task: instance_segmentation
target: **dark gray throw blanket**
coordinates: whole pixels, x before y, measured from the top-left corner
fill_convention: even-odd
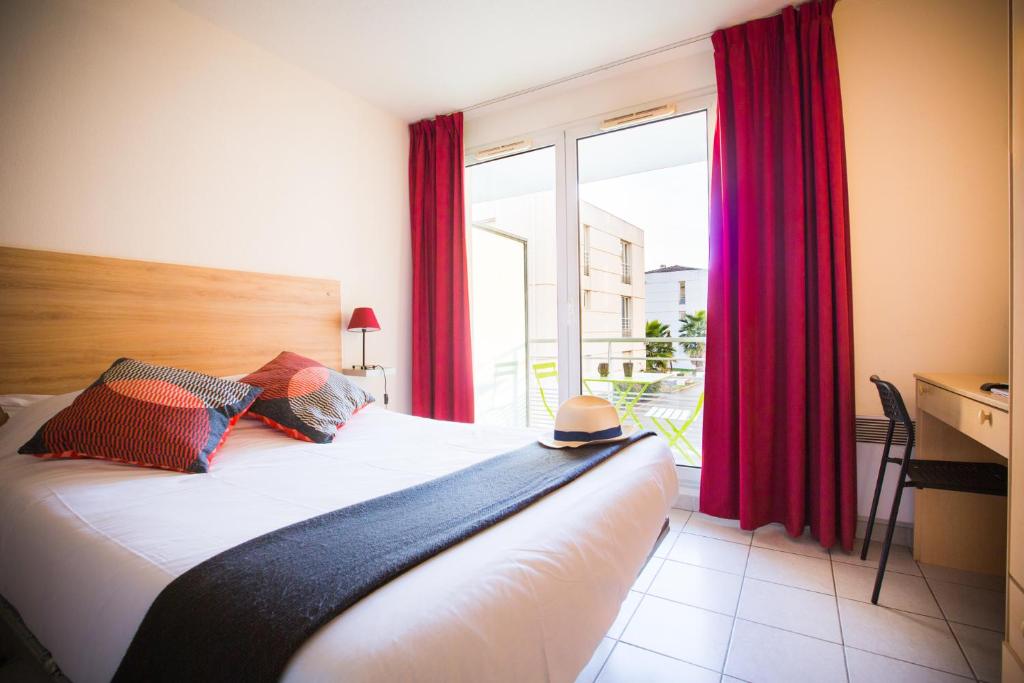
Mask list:
[[[315,517],[264,535],[220,553],[176,578],[160,593],[148,611],[114,677],[114,681],[271,682],[281,677],[291,657],[318,628],[376,589],[425,560],[512,515],[573,480],[636,441],[652,434],[646,431],[621,441],[563,450],[549,449],[534,443],[432,481]]]

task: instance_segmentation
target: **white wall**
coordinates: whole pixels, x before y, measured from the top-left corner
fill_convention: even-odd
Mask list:
[[[715,87],[715,77],[712,47],[708,39],[662,54],[499,103],[467,112],[465,116],[465,144],[468,149],[614,112],[659,99],[687,93],[704,94]]]
[[[13,246],[245,270],[339,279],[345,316],[356,306],[374,306],[384,331],[367,336],[368,360],[399,367],[391,388],[395,409],[408,409],[410,338],[410,259],[407,188],[407,127],[401,120],[162,0],[133,3],[92,0],[7,0],[0,4],[0,244]],[[359,361],[359,337],[343,335],[345,364]]]

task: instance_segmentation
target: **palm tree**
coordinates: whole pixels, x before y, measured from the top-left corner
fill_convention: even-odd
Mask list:
[[[707,314],[706,310],[701,310],[691,314],[684,314],[684,318],[681,321],[680,336],[685,337],[706,337],[707,333]],[[691,341],[682,343],[682,347],[691,358],[703,359],[705,346],[705,342],[695,342]]]
[[[659,358],[672,358],[674,354],[672,342],[646,342],[645,346],[646,364],[646,372],[662,372],[671,368],[671,361],[653,360]],[[670,337],[670,327],[658,320],[651,320],[646,323],[645,335],[647,338]]]

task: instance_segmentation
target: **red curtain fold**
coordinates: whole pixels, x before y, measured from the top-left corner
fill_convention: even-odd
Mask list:
[[[718,116],[712,167],[706,393],[700,509],[711,515],[737,519],[748,530],[770,522],[782,522],[791,535],[800,535],[807,524],[823,546],[853,547],[856,517],[853,355],[848,213],[843,127],[838,69],[831,16],[835,0],[785,8],[779,15],[719,31],[713,35],[718,91]]]
[[[411,124],[409,168],[412,256],[412,413],[418,416],[472,423],[474,412],[463,181],[463,122],[461,112]]]

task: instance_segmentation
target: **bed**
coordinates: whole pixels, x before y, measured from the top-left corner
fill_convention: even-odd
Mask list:
[[[172,579],[214,554],[282,526],[441,476],[534,440],[537,432],[446,423],[401,415],[376,405],[364,409],[344,427],[332,445],[317,445],[291,440],[253,420],[241,420],[206,475],[183,475],[92,460],[46,461],[15,453],[41,423],[72,401],[74,392],[50,398],[26,401],[0,430],[0,592],[70,680],[84,682],[110,680],[151,602]],[[529,508],[421,564],[361,600],[317,632],[292,659],[284,675],[285,681],[484,680],[573,680],[603,636],[660,533],[678,486],[671,454],[659,438],[643,439]],[[0,283],[22,303],[0,302],[0,323],[13,325],[0,350],[32,335],[19,320],[66,306],[50,295],[30,306],[23,301],[33,296],[24,260],[50,259],[47,253],[0,249]],[[243,372],[287,345],[300,341],[340,360],[339,320],[335,318],[329,335],[304,330],[302,339],[272,338],[270,348],[232,349],[230,358],[212,358],[209,347],[173,362],[227,375]],[[22,362],[0,393],[48,393],[65,388],[93,371],[74,340],[89,337],[71,333],[69,342],[46,357],[51,365],[70,352],[59,382],[48,381],[40,361]],[[135,263],[96,259],[77,268],[90,274],[74,286],[112,291],[104,271],[143,267]],[[219,291],[207,289],[210,317],[175,333],[185,337],[216,334],[207,327],[233,324],[217,317]],[[154,304],[95,306],[114,331]],[[300,298],[336,291],[322,283],[291,283]],[[151,279],[178,277],[180,266],[145,266]],[[236,318],[244,307],[235,291],[223,308]],[[170,353],[179,354],[186,340],[161,340]],[[123,334],[90,341],[89,345],[124,343]],[[236,274],[238,278],[262,287],[259,274]],[[334,317],[339,299],[335,293],[323,313]],[[134,301],[135,295],[118,289],[115,296]],[[108,358],[96,358],[97,375]],[[16,356],[27,357],[26,351],[8,348]],[[168,362],[158,352],[153,362]]]

